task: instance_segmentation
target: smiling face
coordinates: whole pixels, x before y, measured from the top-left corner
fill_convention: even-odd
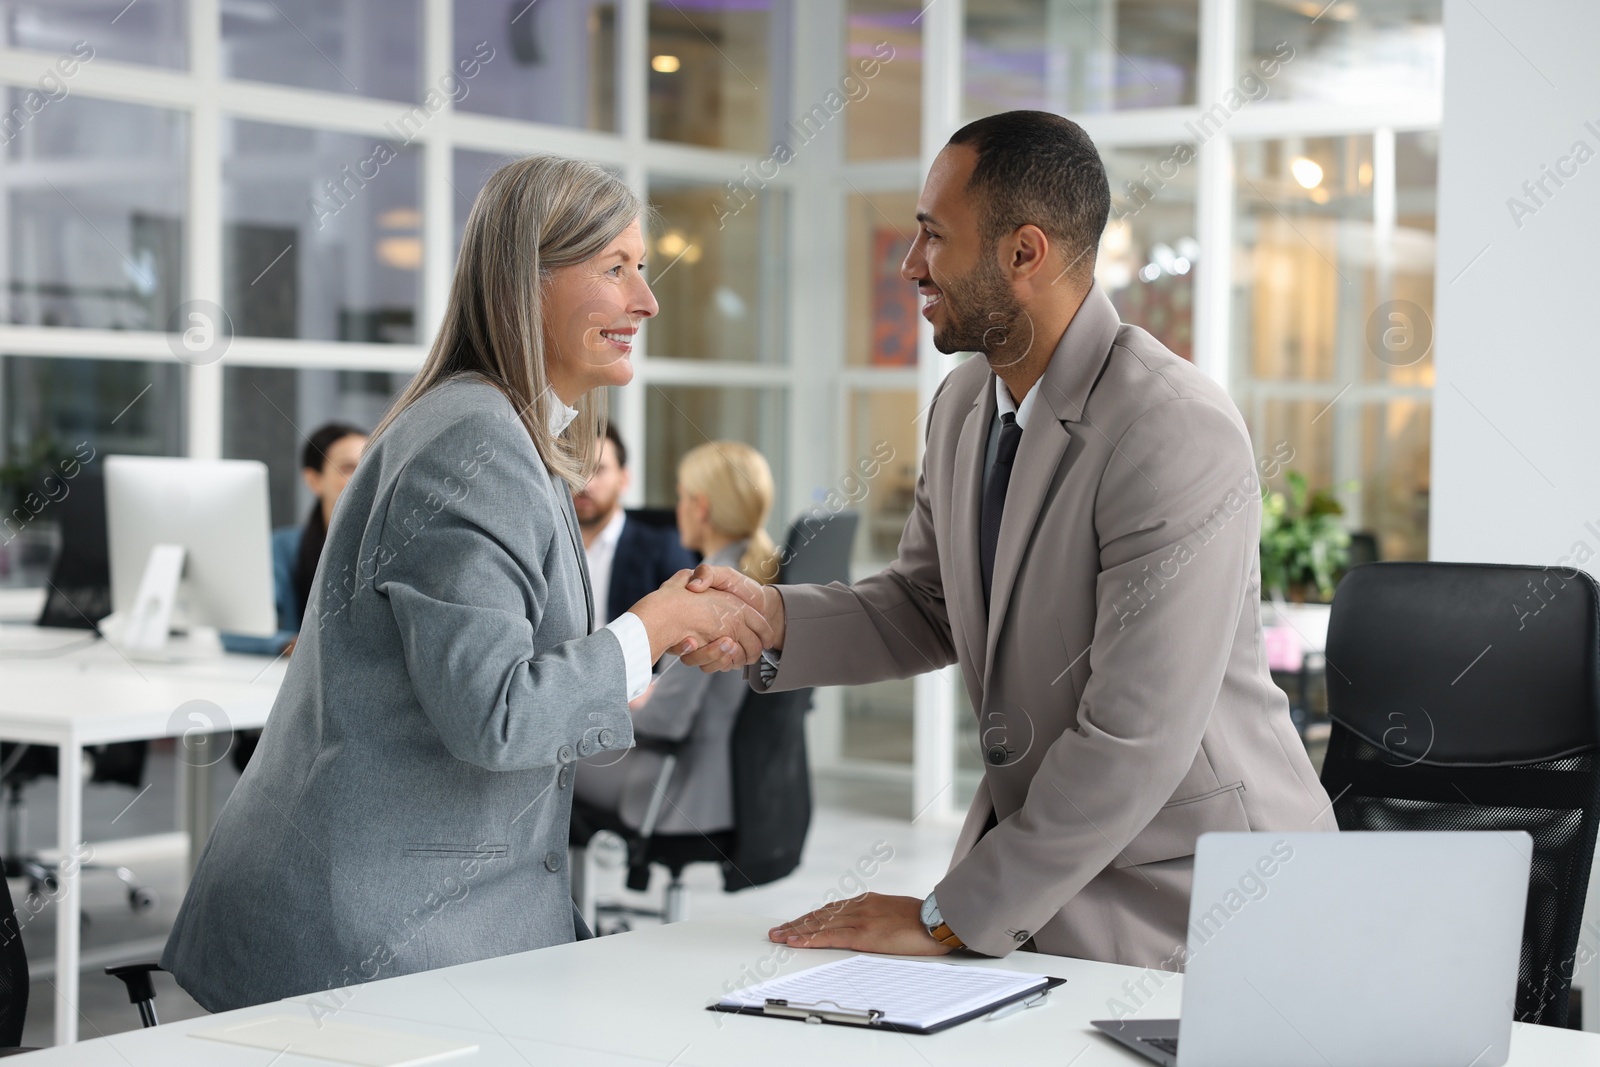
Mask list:
[[[1024,313],[1022,305],[1001,268],[996,243],[984,239],[978,205],[967,187],[977,161],[976,151],[965,145],[949,145],[940,152],[929,172],[917,209],[918,233],[901,267],[901,277],[916,283],[925,300],[923,314],[933,325],[935,346],[942,352],[984,352],[992,357],[1014,332],[1013,328]]]
[[[644,276],[645,244],[640,224],[636,219],[597,256],[582,263],[553,270],[543,288],[546,364],[551,386],[565,404],[575,407],[582,395],[601,386],[623,386],[632,379],[631,353],[640,322],[656,314],[659,308]]]

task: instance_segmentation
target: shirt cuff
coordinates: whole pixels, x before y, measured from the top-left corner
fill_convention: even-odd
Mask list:
[[[770,686],[774,681],[780,666],[781,651],[771,649],[763,650],[757,666],[760,679],[764,685]]]
[[[619,642],[625,661],[627,697],[630,701],[642,694],[650,683],[652,675],[652,665],[648,632],[639,618],[631,612],[626,612],[610,622],[605,628],[613,632]]]

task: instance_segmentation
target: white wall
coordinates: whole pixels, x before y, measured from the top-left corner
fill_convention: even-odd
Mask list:
[[[1445,94],[1439,184],[1435,409],[1430,544],[1435,559],[1554,564],[1583,541],[1596,556],[1589,569],[1600,573],[1600,374],[1600,66],[1594,62],[1594,43],[1600,40],[1600,6],[1587,0],[1447,0]],[[1522,187],[1551,173],[1564,157],[1576,176],[1546,181],[1550,196],[1533,187],[1542,207]],[[1580,141],[1594,157],[1580,166],[1570,155]],[[1508,203],[1513,197],[1533,210],[1514,220]]]
[[[1600,68],[1592,52],[1600,36],[1600,5],[1590,0],[1445,0],[1446,72],[1439,186],[1435,419],[1433,433],[1430,551],[1435,559],[1547,565],[1593,553],[1587,569],[1600,573],[1600,337]],[[1600,935],[1600,876],[1592,880],[1579,957],[1586,1029],[1600,1030]],[[1546,177],[1559,166],[1573,176]]]

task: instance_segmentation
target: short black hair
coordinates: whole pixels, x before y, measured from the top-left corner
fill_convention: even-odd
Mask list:
[[[625,470],[627,463],[627,450],[614,424],[608,420],[603,423],[601,430],[601,436],[612,443],[616,452],[618,467]]]
[[[1110,213],[1110,193],[1104,165],[1089,135],[1077,124],[1053,113],[1018,109],[969,122],[950,138],[949,145],[970,145],[979,157],[966,188],[978,194],[980,218],[986,244],[1031,223],[1062,247],[1068,271],[1080,279],[1092,276],[1099,241]]]
[[[348,436],[368,437],[368,431],[347,423],[331,422],[324,425],[311,434],[302,450],[302,467],[322,473],[325,468],[327,460],[326,452],[338,441]]]

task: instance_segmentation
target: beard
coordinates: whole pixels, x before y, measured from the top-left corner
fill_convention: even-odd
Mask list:
[[[599,524],[609,519],[615,509],[620,493],[616,493],[604,500],[588,496],[586,492],[574,497],[574,509],[581,527],[588,528]]]
[[[995,260],[992,246],[980,256],[979,264],[962,277],[940,285],[946,322],[934,335],[935,346],[943,353],[983,352],[992,367],[1010,366],[1025,357],[1032,342],[1032,328],[1022,331],[1026,336],[1018,336],[1017,325],[1027,318],[1025,310],[1014,294]]]

